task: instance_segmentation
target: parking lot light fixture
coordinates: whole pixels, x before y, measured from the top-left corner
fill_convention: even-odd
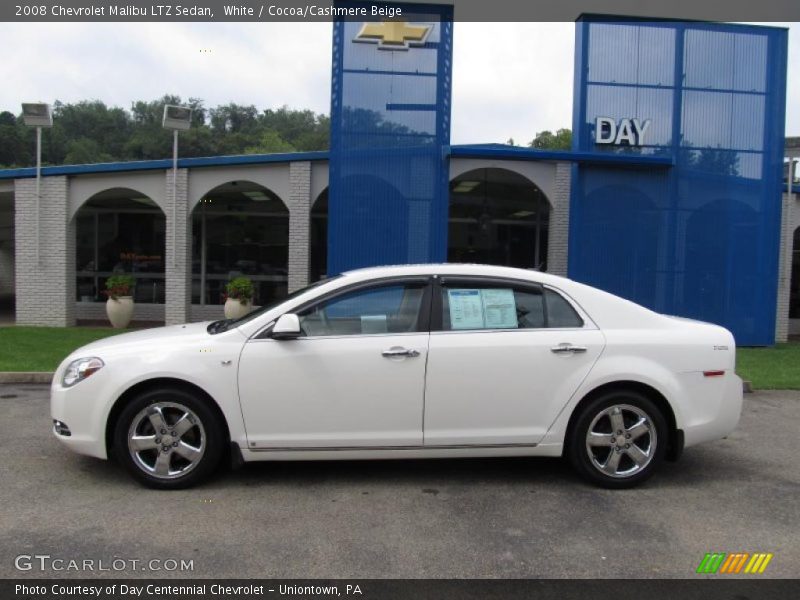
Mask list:
[[[32,127],[36,127],[36,209],[35,213],[36,235],[36,262],[40,265],[40,216],[41,194],[41,133],[43,127],[52,127],[53,123],[51,108],[49,104],[40,102],[38,103],[22,103],[22,110],[23,120],[26,126]]]
[[[191,126],[192,109],[189,107],[174,105],[165,105],[162,121],[162,127],[173,131],[173,164],[172,197],[173,204],[172,213],[173,226],[172,227],[172,248],[176,249],[177,234],[176,230],[177,218],[177,174],[178,152],[178,132],[188,130]],[[173,266],[177,265],[177,253],[173,251]]]

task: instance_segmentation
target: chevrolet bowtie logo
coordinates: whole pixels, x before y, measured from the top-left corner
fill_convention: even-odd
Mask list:
[[[420,24],[412,25],[402,21],[387,21],[379,23],[365,23],[353,41],[360,42],[377,43],[380,50],[407,50],[412,46],[423,46],[433,25],[427,24]]]

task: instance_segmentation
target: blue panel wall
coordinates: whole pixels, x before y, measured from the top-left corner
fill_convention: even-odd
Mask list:
[[[788,35],[785,29],[704,23],[608,21],[589,19],[577,23],[574,122],[574,150],[669,156],[675,165],[664,171],[575,166],[571,205],[569,277],[609,290],[664,313],[680,315],[718,323],[733,331],[740,345],[765,345],[774,343],[779,248]],[[651,119],[642,146],[595,144],[596,117]]]
[[[426,38],[404,49],[388,49],[383,45],[356,40],[365,23],[342,20],[334,22],[329,204],[328,275],[363,266],[440,261],[445,261],[447,248],[448,170],[445,148],[449,145],[452,56],[452,7],[420,4],[390,4],[402,8],[402,18],[409,26],[427,26]],[[359,3],[339,2],[337,6],[355,6]]]

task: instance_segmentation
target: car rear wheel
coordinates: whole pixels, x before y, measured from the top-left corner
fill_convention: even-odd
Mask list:
[[[586,479],[593,483],[610,488],[623,488],[632,487],[652,476],[664,458],[668,437],[668,428],[664,416],[652,400],[635,391],[619,390],[595,398],[582,409],[575,422],[569,438],[567,453],[574,467]]]
[[[122,463],[134,477],[147,486],[159,489],[179,489],[192,486],[207,478],[217,468],[223,453],[224,444],[222,428],[216,416],[204,399],[199,399],[187,391],[178,389],[150,390],[138,396],[124,408],[116,424],[114,439],[116,453]]]

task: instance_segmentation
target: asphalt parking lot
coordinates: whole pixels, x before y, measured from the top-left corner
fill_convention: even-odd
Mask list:
[[[625,491],[596,490],[577,479],[560,459],[535,459],[282,463],[249,465],[236,473],[226,473],[199,489],[162,493],[140,487],[113,463],[81,457],[64,450],[51,435],[47,387],[0,385],[0,461],[3,465],[0,492],[0,577],[121,576],[422,578],[433,577],[504,578],[527,577],[692,577],[705,552],[771,552],[775,555],[763,577],[800,577],[800,544],[796,533],[800,515],[800,461],[796,460],[800,410],[800,392],[763,392],[747,395],[740,428],[728,439],[689,449],[678,464],[670,463],[644,487]],[[141,560],[193,560],[193,572],[141,572],[141,566],[120,571],[95,572],[16,570],[15,556],[43,554],[66,560]]]

